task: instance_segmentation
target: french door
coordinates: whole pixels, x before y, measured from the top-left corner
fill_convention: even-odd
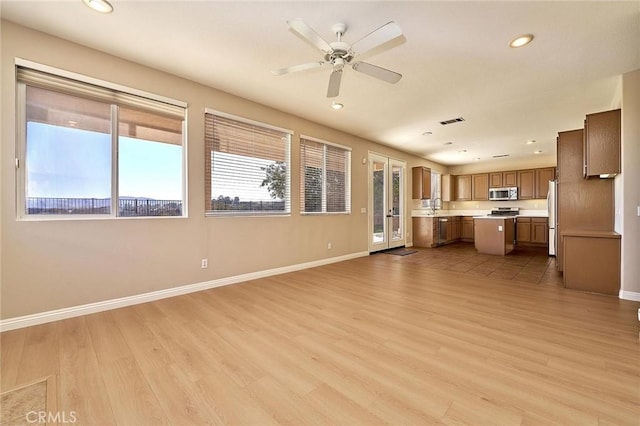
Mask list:
[[[373,252],[405,245],[405,228],[404,224],[405,210],[405,203],[404,199],[406,174],[406,163],[402,161],[383,156],[373,153],[369,153],[369,251]]]

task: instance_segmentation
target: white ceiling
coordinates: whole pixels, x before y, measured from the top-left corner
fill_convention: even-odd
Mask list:
[[[532,155],[535,149],[553,157],[557,131],[581,128],[585,114],[619,106],[620,74],[640,68],[640,1],[467,2],[449,1],[326,2],[278,1],[182,1],[112,0],[115,11],[107,16],[92,11],[79,0],[33,2],[1,0],[2,18],[214,87],[293,114],[448,165],[470,164],[477,158],[499,164],[493,155],[508,154],[514,159]],[[346,105],[342,111],[331,110],[326,95],[330,66],[283,76],[272,76],[271,70],[322,59],[322,54],[290,29],[285,21],[300,17],[328,42],[336,40],[330,26],[340,21],[349,26],[343,40],[352,43],[390,20],[399,23],[405,35],[378,48],[360,59],[402,73],[403,79],[394,86],[346,68],[338,101]],[[512,50],[507,43],[517,35],[533,33],[536,39],[528,46]],[[442,127],[438,122],[462,115],[463,122]],[[528,146],[526,140],[538,141]]]

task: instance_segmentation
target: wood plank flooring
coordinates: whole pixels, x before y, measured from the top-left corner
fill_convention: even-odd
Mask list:
[[[603,424],[640,425],[640,346],[638,338],[637,303],[540,284],[490,278],[436,268],[416,254],[405,256],[376,255],[112,311],[1,333],[1,385],[3,390],[53,374],[58,378],[58,411],[75,413],[77,424],[121,425],[192,424],[265,425],[487,424],[518,425],[538,424],[589,425]]]

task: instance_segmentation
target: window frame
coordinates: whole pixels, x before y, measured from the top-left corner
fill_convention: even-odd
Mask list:
[[[321,200],[322,206],[322,211],[318,212],[310,212],[304,211],[305,205],[301,195],[300,196],[300,214],[304,216],[331,215],[352,215],[351,179],[352,170],[352,148],[350,147],[321,139],[306,135],[300,135],[299,139],[300,149],[300,194],[304,191],[305,180],[304,179],[305,175],[302,170],[303,166],[302,159],[302,150],[303,140],[316,143],[323,145],[323,167],[322,172],[323,180]],[[345,211],[339,212],[331,212],[327,211],[327,182],[326,178],[327,174],[326,166],[327,160],[327,146],[329,146],[343,150],[347,153],[348,157],[346,164],[345,177],[345,192],[344,197],[345,207]]]
[[[188,104],[185,102],[68,71],[26,60],[17,57],[14,64],[16,91],[16,154],[15,159],[16,195],[15,204],[17,220],[24,221],[106,220],[115,219],[119,220],[138,219],[181,219],[188,218],[188,188],[187,183],[188,169],[187,125],[188,113]],[[31,72],[50,74],[54,79],[67,80],[80,86],[85,85],[95,86],[99,90],[110,91],[125,97],[139,98],[143,102],[154,104],[159,103],[182,109],[184,114],[182,120],[181,190],[182,194],[182,214],[178,216],[118,216],[119,199],[118,174],[118,145],[119,133],[118,104],[117,100],[103,101],[109,104],[111,113],[111,173],[110,178],[111,194],[111,212],[107,214],[72,214],[66,215],[44,214],[27,214],[27,201],[26,185],[27,161],[26,157],[27,141],[26,91],[28,86],[36,87],[55,92],[55,88],[44,84],[32,84],[18,79],[18,68],[22,68]],[[68,90],[62,92],[79,98],[94,99],[90,96]],[[153,113],[158,111],[150,107],[142,110]],[[130,108],[130,105],[122,104],[121,106]]]
[[[280,132],[286,135],[287,139],[285,146],[286,177],[285,188],[284,211],[254,210],[243,211],[235,210],[210,210],[207,206],[208,198],[212,195],[206,193],[207,189],[211,190],[211,186],[207,186],[207,179],[212,180],[212,170],[207,168],[207,163],[212,163],[211,151],[207,151],[207,132],[205,124],[205,139],[204,144],[205,154],[204,158],[205,164],[204,182],[205,190],[205,200],[204,217],[286,217],[291,216],[292,197],[291,192],[291,184],[292,178],[291,171],[292,163],[291,158],[293,130],[287,129],[270,124],[244,117],[205,107],[203,117],[206,124],[206,115],[217,116],[228,120],[232,120],[246,125],[260,127],[269,130]]]

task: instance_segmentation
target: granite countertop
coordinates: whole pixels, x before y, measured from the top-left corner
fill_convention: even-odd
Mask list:
[[[603,238],[620,239],[622,234],[612,231],[584,230],[581,229],[569,229],[561,232],[562,236],[569,237],[575,237],[598,238]]]

